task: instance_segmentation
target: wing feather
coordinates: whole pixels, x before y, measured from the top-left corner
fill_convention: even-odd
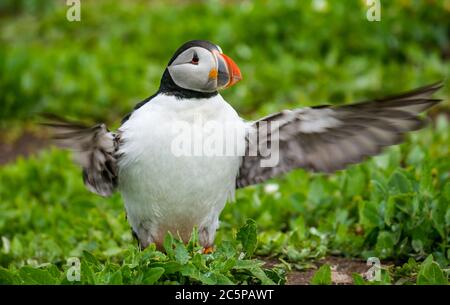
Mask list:
[[[110,196],[114,191],[117,186],[117,165],[116,154],[119,142],[119,134],[112,133],[106,128],[105,124],[98,124],[92,127],[88,127],[76,122],[70,122],[54,115],[45,115],[47,122],[42,124],[52,129],[52,137],[55,144],[63,148],[72,149],[75,162],[81,166],[83,170],[83,180],[86,186],[91,192],[104,196]]]
[[[419,117],[420,113],[440,102],[440,100],[431,98],[432,94],[442,87],[442,82],[440,82],[405,93],[380,99],[340,106],[324,106],[287,110],[267,116],[253,123],[248,130],[248,134],[260,134],[262,122],[269,124],[277,122],[276,133],[272,131],[260,138],[257,148],[272,146],[267,143],[277,141],[279,146],[279,163],[273,167],[263,167],[260,161],[266,158],[261,153],[254,156],[247,155],[243,157],[239,173],[236,182],[236,187],[243,187],[263,181],[296,168],[302,168],[313,171],[324,172],[332,172],[342,169],[351,164],[360,162],[366,158],[380,153],[384,147],[401,143],[406,132],[417,130],[425,126],[425,121]],[[252,142],[247,136],[247,152]]]

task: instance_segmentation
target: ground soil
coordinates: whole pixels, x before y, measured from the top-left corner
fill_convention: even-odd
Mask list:
[[[312,268],[300,271],[296,270],[293,270],[287,274],[287,280],[286,284],[291,285],[308,285],[318,268],[324,264],[330,265],[332,272],[332,283],[338,285],[349,285],[353,284],[352,274],[357,273],[363,276],[367,272],[370,267],[366,265],[366,261],[334,256],[330,256],[313,263],[316,268]],[[265,260],[267,261],[265,267],[270,268],[279,263],[276,259]]]
[[[36,153],[49,145],[49,141],[46,135],[39,134],[35,132],[26,131],[14,139],[7,139],[0,131],[0,165],[15,161],[19,156],[23,157],[27,157],[32,154]]]

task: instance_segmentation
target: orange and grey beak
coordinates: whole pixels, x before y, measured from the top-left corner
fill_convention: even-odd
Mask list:
[[[210,73],[210,78],[217,78],[217,89],[227,88],[233,85],[241,80],[242,78],[240,70],[235,62],[229,57],[224,54],[220,53],[217,51],[212,51],[215,56],[217,65],[217,68],[214,72],[214,68]]]

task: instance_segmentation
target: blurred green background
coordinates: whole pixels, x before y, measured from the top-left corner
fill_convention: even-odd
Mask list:
[[[323,104],[343,104],[399,92],[442,80],[445,85],[435,96],[445,101],[430,111],[431,123],[429,127],[408,137],[406,143],[391,149],[379,157],[335,175],[313,175],[301,170],[270,182],[279,191],[271,191],[262,185],[237,192],[237,204],[228,205],[223,215],[217,243],[233,238],[233,232],[252,217],[258,226],[257,256],[279,258],[288,268],[301,270],[310,267],[310,263],[329,255],[363,258],[375,255],[400,267],[389,271],[386,282],[419,282],[420,275],[428,280],[424,265],[416,264],[432,253],[434,262],[425,267],[448,278],[450,215],[449,142],[450,0],[417,0],[381,1],[381,22],[368,22],[366,1],[288,0],[254,1],[81,1],[81,22],[67,22],[65,1],[3,0],[0,4],[0,152],[29,132],[38,138],[44,132],[34,124],[40,112],[49,112],[88,123],[104,122],[114,129],[137,102],[156,92],[165,66],[175,50],[188,39],[206,39],[218,44],[240,67],[244,80],[221,94],[245,119],[253,119],[281,109]],[[136,252],[128,247],[133,243],[119,194],[107,200],[88,193],[82,185],[80,170],[70,162],[70,154],[54,149],[46,148],[35,156],[16,160],[0,166],[0,232],[2,248],[0,254],[0,281],[23,283],[32,276],[26,266],[45,268],[50,265],[55,279],[60,279],[64,260],[70,256],[82,256],[84,250],[90,251],[107,267],[109,262],[116,264],[111,272],[121,270],[124,257]],[[184,282],[165,271],[158,282]],[[249,281],[227,273],[233,283]],[[108,282],[109,277],[99,277],[96,282]],[[411,257],[410,265],[402,265]]]

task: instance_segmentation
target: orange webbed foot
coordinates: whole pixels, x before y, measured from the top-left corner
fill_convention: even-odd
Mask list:
[[[211,247],[207,247],[203,248],[202,253],[205,254],[210,254],[214,252],[214,247],[210,246]]]

